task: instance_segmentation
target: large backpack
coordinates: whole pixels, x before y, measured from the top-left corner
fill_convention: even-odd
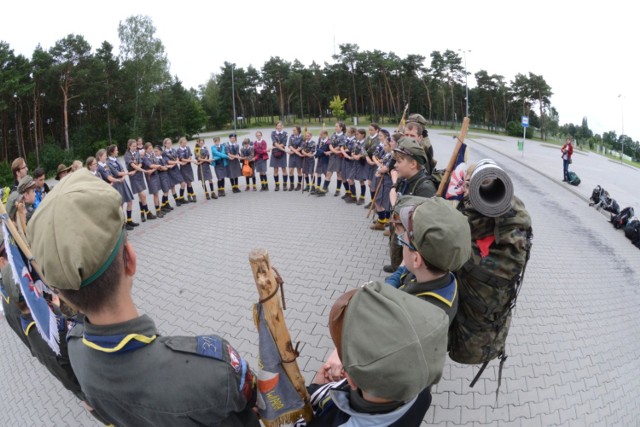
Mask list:
[[[611,198],[607,196],[605,199],[605,201],[602,206],[604,210],[613,214],[616,215],[620,212],[620,208],[619,205],[616,200]]]
[[[452,360],[465,364],[482,364],[481,368],[469,387],[473,387],[490,361],[500,357],[500,362],[496,400],[499,392],[503,365],[506,359],[505,344],[510,325],[512,313],[523,279],[532,243],[531,219],[522,201],[514,196],[511,210],[505,215],[494,218],[482,215],[469,206],[468,202],[460,203],[459,208],[467,217],[470,225],[472,238],[472,257],[457,273],[459,288],[459,309],[449,329],[449,355]]]
[[[590,198],[591,203],[588,205],[592,206],[596,205],[598,208],[600,205],[602,201],[603,203],[606,192],[599,184],[598,186],[597,186],[593,189],[592,194]]]
[[[578,186],[581,182],[580,178],[578,176],[575,172],[571,171],[567,173],[568,183],[574,186]]]
[[[629,219],[634,216],[634,211],[633,207],[626,207],[616,215],[611,215],[610,221],[614,227],[614,228],[619,229],[625,227]]]
[[[625,236],[633,243],[640,241],[640,221],[636,218],[631,218],[627,223],[624,228]]]

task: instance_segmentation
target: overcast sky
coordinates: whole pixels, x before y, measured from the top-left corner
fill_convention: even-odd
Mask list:
[[[362,50],[392,51],[403,58],[408,54],[420,54],[428,58],[432,50],[467,49],[467,68],[472,74],[481,69],[504,76],[510,82],[517,72],[541,74],[553,89],[552,104],[559,111],[561,123],[579,123],[587,115],[590,127],[598,133],[614,129],[620,135],[624,115],[624,133],[640,140],[640,125],[634,119],[640,111],[636,101],[640,96],[637,74],[640,70],[639,65],[637,6],[631,1],[584,2],[552,1],[456,1],[353,2],[329,0],[321,2],[279,1],[182,1],[164,2],[141,0],[98,2],[70,0],[59,2],[36,0],[4,2],[1,11],[0,40],[7,42],[14,51],[30,58],[37,43],[47,50],[58,40],[71,33],[83,35],[95,50],[105,40],[118,47],[117,25],[131,15],[149,15],[157,29],[156,35],[164,44],[173,75],[177,75],[186,87],[196,87],[206,82],[211,73],[217,73],[224,61],[235,62],[240,68],[252,64],[258,68],[273,55],[291,61],[298,58],[303,64],[332,62],[331,56],[341,43],[357,43]]]

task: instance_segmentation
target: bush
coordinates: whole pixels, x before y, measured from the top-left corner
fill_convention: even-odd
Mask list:
[[[5,160],[0,163],[0,187],[4,187],[13,185],[13,176],[11,172],[11,164]]]
[[[523,128],[520,123],[516,122],[509,122],[506,129],[507,135],[517,137],[521,137],[523,134]],[[533,128],[527,126],[526,131],[526,138],[530,139],[533,138],[534,134]]]
[[[62,163],[68,166],[73,162],[74,158],[72,152],[67,152],[56,144],[46,143],[41,148],[40,154],[41,162],[41,166],[44,168],[47,178],[55,175],[58,165]]]

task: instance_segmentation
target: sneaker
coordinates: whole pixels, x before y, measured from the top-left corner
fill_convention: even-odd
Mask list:
[[[340,196],[341,192],[340,190],[336,190],[335,194],[334,192],[334,197],[336,197]]]
[[[380,231],[385,230],[386,227],[384,223],[380,223],[379,221],[375,221],[377,222],[373,224],[368,227],[373,230],[377,230]]]
[[[141,221],[142,223],[146,222],[146,215],[143,213],[141,213]]]
[[[394,273],[395,271],[395,269],[390,265],[387,265],[383,266],[383,271],[387,273]]]
[[[147,219],[151,220],[155,220],[157,217],[153,213],[149,212],[146,215]]]
[[[364,197],[360,197],[360,199],[359,197],[356,204],[359,205],[364,205],[364,199],[365,201]]]

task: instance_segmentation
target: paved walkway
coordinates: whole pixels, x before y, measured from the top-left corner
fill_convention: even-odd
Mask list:
[[[632,323],[639,305],[640,252],[584,200],[599,182],[623,205],[633,203],[633,176],[638,172],[594,155],[577,155],[573,166],[584,182],[578,189],[561,183],[560,153],[535,142],[526,144],[524,160],[516,149],[515,139],[469,138],[470,160],[492,157],[511,174],[517,194],[525,203],[533,218],[534,247],[508,341],[508,354],[499,401],[495,402],[497,362],[493,362],[473,389],[468,386],[478,367],[447,363],[442,381],[434,388],[434,399],[424,425],[515,425],[520,426],[583,425],[621,426],[636,425],[640,407],[640,332]],[[164,335],[218,333],[228,338],[255,367],[257,354],[257,334],[251,320],[251,306],[258,298],[247,259],[248,251],[257,246],[267,248],[285,281],[288,310],[284,313],[293,338],[303,344],[299,364],[308,382],[333,347],[326,326],[331,303],[342,293],[366,281],[383,277],[381,268],[387,257],[386,239],[379,233],[369,230],[364,209],[330,196],[321,199],[294,192],[229,194],[224,198],[183,206],[161,220],[146,222],[129,235],[137,251],[139,266],[133,292],[141,311],[152,315]],[[6,325],[0,323],[0,425],[23,426],[54,425],[95,425],[69,393],[60,387],[28,353]],[[431,135],[437,157],[444,165],[453,148],[453,138],[435,130]]]

